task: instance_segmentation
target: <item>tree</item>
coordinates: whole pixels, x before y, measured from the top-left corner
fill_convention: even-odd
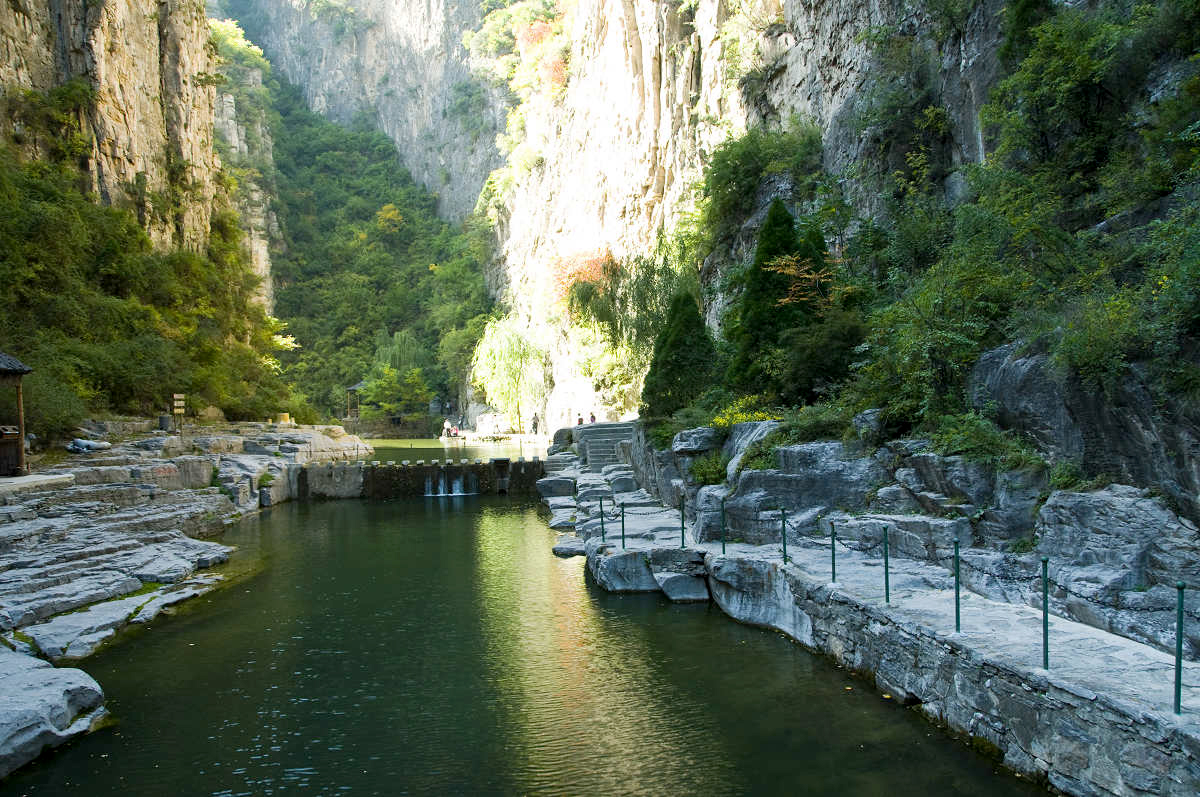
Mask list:
[[[824,263],[824,242],[819,229],[810,225],[801,240],[797,235],[794,219],[781,200],[776,199],[770,207],[759,234],[759,241],[752,264],[739,281],[741,294],[731,310],[728,338],[735,348],[727,379],[734,387],[754,391],[770,387],[770,379],[767,361],[772,353],[781,346],[781,334],[805,321],[805,309],[799,303],[785,303],[792,286],[788,275],[769,267],[782,258],[797,255],[814,263]]]
[[[714,345],[693,297],[687,292],[679,292],[674,295],[668,312],[666,326],[656,340],[650,367],[644,382],[641,412],[644,417],[653,419],[666,418],[689,403],[704,391],[712,374],[715,355]]]
[[[474,353],[472,377],[475,384],[485,392],[489,402],[515,420],[519,431],[523,431],[522,405],[527,409],[541,404],[546,392],[545,368],[546,353],[524,335],[522,325],[515,317],[490,320]]]

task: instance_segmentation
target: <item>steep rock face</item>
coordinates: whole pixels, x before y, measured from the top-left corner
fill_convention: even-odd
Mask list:
[[[302,87],[312,110],[345,124],[366,113],[397,145],[414,177],[439,197],[439,210],[445,218],[460,219],[472,211],[486,175],[501,162],[493,141],[502,117],[471,74],[461,34],[479,25],[478,0],[355,0],[351,3],[318,6],[304,0],[272,0],[251,3],[246,0],[226,0],[226,10],[235,15],[278,70],[291,81]]]
[[[271,207],[271,199],[275,193],[273,174],[273,139],[264,112],[238,102],[237,92],[222,90],[217,95],[214,120],[214,133],[225,146],[223,159],[228,166],[242,169],[233,201],[238,212],[244,236],[243,242],[252,270],[261,280],[257,296],[270,312],[274,299],[270,255],[271,246],[282,246],[282,234],[276,215]],[[247,82],[246,88],[256,89],[262,86],[262,73],[251,69],[247,74],[229,77]]]
[[[48,91],[71,80],[80,79],[96,93],[80,114],[80,129],[91,138],[91,151],[81,160],[93,189],[105,203],[134,206],[154,241],[160,245],[174,244],[198,250],[207,242],[218,161],[211,148],[214,93],[210,80],[213,63],[203,5],[185,0],[105,0],[99,2],[80,0],[11,0],[0,15],[0,100],[16,102],[20,90]],[[21,129],[6,112],[0,121],[31,154],[40,154],[45,143]]]
[[[646,254],[692,205],[692,188],[717,144],[757,122],[776,123],[797,116],[813,120],[825,134],[825,167],[839,173],[878,145],[883,134],[861,126],[860,117],[879,68],[869,34],[885,29],[909,35],[931,64],[932,92],[948,110],[950,161],[961,164],[983,157],[977,111],[995,78],[1000,0],[981,2],[965,18],[946,21],[892,0],[752,0],[734,8],[725,0],[681,4],[672,0],[582,0],[561,6],[570,75],[564,91],[535,94],[522,104],[521,163],[512,166],[501,197],[495,198],[499,253],[488,287],[509,304],[547,350],[552,388],[542,418],[552,428],[602,405],[584,367],[588,342],[569,330],[561,291],[572,261]],[[461,115],[472,79],[460,34],[480,25],[478,5],[468,0],[350,0],[336,13],[318,11],[306,0],[236,1],[228,5],[284,75],[303,86],[313,108],[343,122],[364,110],[374,113],[418,179],[440,195],[443,214],[459,218],[472,207],[489,171],[503,162],[491,139],[500,126],[502,91],[477,92],[467,119]],[[718,289],[727,270],[750,256],[762,213],[755,213],[705,266],[707,320],[716,328],[724,301]],[[876,201],[870,190],[848,186],[852,200],[866,208]],[[763,208],[788,185],[765,185],[755,203]],[[937,22],[940,44],[928,33]]]
[[[1027,352],[1019,342],[985,352],[974,369],[967,388],[976,407],[995,406],[1000,423],[1029,435],[1054,459],[1078,462],[1089,476],[1106,475],[1116,480],[1160,489],[1192,520],[1200,519],[1200,418],[1195,410],[1178,401],[1157,398],[1143,369],[1135,364],[1111,393],[1086,387],[1074,379],[1056,379],[1047,355]]]

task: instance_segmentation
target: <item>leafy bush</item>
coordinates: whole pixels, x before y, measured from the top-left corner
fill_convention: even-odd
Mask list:
[[[693,480],[700,485],[711,485],[723,483],[726,478],[726,470],[730,458],[724,455],[719,449],[693,459],[689,466],[689,472]]]
[[[779,410],[768,407],[766,397],[761,395],[740,397],[722,408],[711,418],[710,424],[717,428],[726,430],[739,423],[758,421],[773,420],[779,418]]]
[[[714,359],[714,347],[708,331],[700,315],[694,298],[689,293],[676,293],[668,313],[666,326],[656,341],[650,367],[646,376],[642,396],[642,413],[645,418],[665,418],[684,407],[698,396],[707,385]]]
[[[990,420],[976,412],[972,411],[963,414],[941,417],[931,437],[936,452],[945,455],[960,455],[969,460],[988,464],[1003,470],[1044,467],[1045,463],[1030,447],[1010,432],[1003,431]]]
[[[821,139],[819,130],[811,124],[795,122],[790,130],[771,130],[764,128],[751,128],[743,136],[728,139],[715,149],[705,169],[701,190],[702,197],[701,226],[710,232],[712,242],[729,233],[749,215],[759,188],[765,177],[774,174],[788,174],[793,182],[792,199],[810,198],[816,189],[821,165]]]

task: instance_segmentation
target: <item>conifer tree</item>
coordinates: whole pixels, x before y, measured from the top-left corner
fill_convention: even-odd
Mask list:
[[[694,298],[684,290],[675,294],[668,312],[666,325],[655,341],[651,363],[643,387],[641,413],[644,418],[666,418],[692,401],[704,391],[712,374],[715,351],[713,342],[701,316]]]
[[[766,389],[767,372],[764,368],[764,356],[779,346],[782,333],[803,321],[803,310],[793,305],[780,305],[778,301],[788,295],[789,281],[785,275],[770,270],[766,266],[781,256],[798,254],[802,248],[795,227],[794,219],[781,200],[777,199],[771,204],[760,232],[758,244],[752,264],[741,280],[742,291],[729,319],[728,338],[735,348],[727,379],[735,387],[757,392]],[[804,250],[812,249],[811,236],[806,235]]]

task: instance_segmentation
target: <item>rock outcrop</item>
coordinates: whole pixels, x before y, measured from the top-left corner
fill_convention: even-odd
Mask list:
[[[641,433],[635,437],[631,468],[651,495],[676,508],[682,495],[690,530],[698,542],[733,541],[778,546],[785,531],[790,546],[836,534],[840,544],[881,556],[885,532],[890,553],[950,568],[956,540],[960,546],[962,583],[982,596],[1019,604],[1040,605],[1040,555],[1050,557],[1051,604],[1059,615],[1168,650],[1175,644],[1175,582],[1200,582],[1200,532],[1192,521],[1175,513],[1162,499],[1141,488],[1117,484],[1087,492],[1053,491],[1045,469],[1003,470],[959,456],[944,456],[931,452],[927,440],[896,440],[876,448],[830,441],[779,447],[774,453],[775,469],[739,471],[733,466],[750,441],[759,439],[775,426],[772,422],[736,425],[724,440],[711,429],[680,432],[669,450],[655,450]],[[725,484],[702,486],[692,480],[688,464],[702,450],[719,451],[732,460]],[[1200,596],[1189,591],[1185,607],[1190,629],[1200,628]],[[1200,659],[1200,632],[1188,631],[1184,644],[1185,656]]]
[[[1190,524],[1162,535],[1146,532],[1176,522],[1164,507],[1139,489],[1117,486],[1093,493],[1055,493],[1035,515],[1044,550],[1056,556],[1056,594],[1049,619],[1050,669],[1043,669],[1038,645],[1042,615],[1021,598],[965,592],[956,600],[950,560],[954,538],[970,539],[972,520],[964,516],[838,514],[837,580],[833,583],[828,518],[819,536],[796,534],[787,554],[776,538],[762,543],[701,541],[699,521],[686,529],[686,519],[640,490],[619,491],[616,480],[631,471],[612,465],[599,475],[585,472],[577,461],[558,467],[557,480],[577,479],[577,494],[548,498],[555,513],[573,509],[574,542],[562,537],[554,548],[558,556],[585,555],[587,571],[598,586],[614,592],[661,592],[673,601],[710,599],[733,619],[778,631],[868,677],[883,692],[998,755],[1006,766],[1068,794],[1191,794],[1200,786],[1200,729],[1190,713],[1200,707],[1199,664],[1183,664],[1182,716],[1171,715],[1170,654],[1077,618],[1060,592],[1066,572],[1080,577],[1089,568],[1115,572],[1132,560],[1144,560],[1147,570],[1175,571],[1196,561]],[[953,506],[956,499],[986,506],[1012,487],[998,475],[965,460],[925,453],[917,440],[889,443],[889,476],[904,470],[905,489],[927,493],[926,500]],[[817,443],[780,451],[780,464],[814,477],[829,472],[838,490],[876,476],[886,457],[850,457],[841,443]],[[710,431],[692,430],[677,437],[671,453],[684,456],[720,442]],[[1005,557],[976,543],[963,569],[969,571],[984,557]],[[886,527],[894,544],[886,581],[880,541]],[[1015,574],[1034,561],[1032,555],[1005,559]],[[1100,527],[1095,540],[1080,544],[1084,527]],[[613,532],[616,519],[623,518],[624,535]]]
[[[1055,376],[1046,354],[1028,350],[1019,342],[985,352],[973,370],[968,387],[973,402],[979,407],[994,406],[999,424],[1029,435],[1053,460],[1076,463],[1090,476],[1105,475],[1112,480],[1160,490],[1194,521],[1200,521],[1200,413],[1174,399],[1163,399],[1154,392],[1142,366],[1133,365],[1112,392],[1087,388],[1076,379]]]
[[[88,675],[79,669],[55,668],[43,660],[15,652],[0,644],[0,779],[37,756],[45,749],[56,746],[85,731],[104,716],[103,695],[98,684]]]
[[[90,92],[79,111],[80,130],[91,142],[82,162],[91,189],[106,203],[135,207],[155,243],[199,250],[207,243],[219,164],[212,147],[215,60],[208,46],[208,26],[203,3],[173,0],[150,4],[120,0],[46,2],[42,0],[12,0],[0,16],[0,101],[6,112],[0,115],[0,126],[33,155],[42,154],[52,143],[48,134],[20,120],[21,90],[46,92],[75,79]],[[183,196],[177,203],[155,197]]]

